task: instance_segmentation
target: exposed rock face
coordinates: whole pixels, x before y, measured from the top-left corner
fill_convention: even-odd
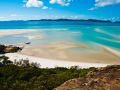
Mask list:
[[[66,82],[60,86],[55,89],[56,90],[120,90],[120,65],[115,65],[111,66],[108,66],[104,68],[100,68],[95,70],[96,71],[91,72],[83,78],[79,78],[70,80]]]

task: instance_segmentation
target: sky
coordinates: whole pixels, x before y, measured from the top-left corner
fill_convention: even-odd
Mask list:
[[[47,19],[82,19],[94,19],[111,20],[113,21],[120,20],[120,0],[0,0],[0,21],[13,20],[30,20]]]

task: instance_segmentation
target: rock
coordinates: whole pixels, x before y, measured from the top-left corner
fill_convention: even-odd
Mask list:
[[[112,65],[114,66],[109,66],[102,68],[96,69],[96,70],[89,73],[84,77],[82,78],[83,77],[75,79],[74,79],[67,81],[63,84],[56,88],[54,89],[57,90],[120,90],[120,65]]]
[[[26,42],[28,43],[24,43],[27,44],[31,44],[31,42]]]
[[[0,54],[11,53],[17,52],[22,50],[22,47],[19,47],[11,45],[7,46],[3,45],[0,45]]]

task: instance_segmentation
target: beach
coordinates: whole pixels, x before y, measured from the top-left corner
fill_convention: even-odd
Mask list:
[[[55,47],[50,47],[50,45],[40,45],[42,46],[38,45],[29,45],[25,47],[24,48],[21,52],[18,53],[21,54],[31,56],[46,58],[51,59],[56,59],[60,60],[58,59],[69,61],[85,62],[90,63],[99,63],[104,64],[102,63],[109,64],[116,64],[120,63],[120,52],[118,51],[105,46],[100,46],[99,49],[100,47],[99,51],[93,50],[86,52],[78,52],[68,51],[70,50],[65,48],[67,47],[65,45],[64,47],[60,45],[59,47],[61,48],[56,48],[56,46],[58,46],[59,45],[55,45]],[[85,46],[83,47],[83,44],[82,47],[80,44],[79,47],[81,46],[81,48],[84,48],[85,48]],[[71,46],[69,44],[67,48]],[[74,47],[78,47],[76,46],[74,45]]]
[[[104,48],[102,45],[102,47],[104,51],[103,51],[100,53],[87,54],[87,53],[85,54],[84,52],[84,55],[82,54],[78,56],[77,55],[77,59],[73,59],[76,58],[73,54],[71,57],[69,55],[68,57],[64,59],[63,56],[60,56],[63,58],[58,58],[57,54],[55,56],[55,53],[56,53],[58,52],[55,52],[53,53],[54,57],[51,56],[53,55],[49,52],[50,53],[45,53],[48,52],[44,50],[42,51],[41,52],[40,48],[36,47],[34,49],[36,48],[36,53],[35,50],[33,52],[30,47],[27,50],[25,54],[24,50],[24,48],[22,52],[16,53],[10,53],[6,54],[10,59],[11,60],[14,62],[14,60],[18,60],[16,61],[23,60],[29,60],[29,62],[32,62],[40,64],[42,68],[46,68],[49,67],[47,68],[62,67],[68,67],[68,68],[72,66],[79,66],[81,68],[97,67],[104,67],[108,65],[111,65],[120,64],[120,60],[119,62],[120,57],[120,53],[116,51],[104,46]],[[63,55],[66,55],[65,52]],[[30,53],[27,53],[28,52]]]
[[[0,30],[0,37],[12,36],[12,38],[16,38],[16,37],[20,38],[24,38],[23,40],[24,42],[18,43],[14,43],[15,46],[19,46],[24,48],[23,49],[21,52],[6,54],[12,61],[16,60],[25,59],[27,58],[30,62],[33,62],[40,63],[42,67],[53,67],[57,66],[62,67],[68,67],[77,65],[83,68],[90,67],[100,67],[108,65],[120,64],[120,51],[116,49],[112,48],[108,46],[97,43],[92,43],[92,45],[87,44],[83,42],[78,43],[68,40],[64,40],[48,41],[49,37],[47,34],[43,33],[42,29],[41,28],[39,33],[39,29],[18,29],[11,30],[7,29],[9,30]],[[80,34],[77,31],[76,33],[72,31],[73,32],[69,32],[70,35],[70,36],[78,35]],[[54,32],[60,32],[61,34],[61,31],[57,29],[52,29],[57,31]],[[44,41],[47,40],[46,42],[38,43],[38,41]],[[12,43],[7,43],[7,45],[10,45]],[[65,30],[65,33],[68,33],[68,31]],[[29,44],[25,44],[28,42],[29,42]],[[81,36],[83,34],[81,33],[80,33]],[[36,42],[37,43],[32,43],[32,42]],[[62,35],[63,33],[64,31],[62,31]],[[69,38],[72,39],[72,38],[73,37]],[[24,39],[26,40],[25,42],[24,40]],[[55,37],[54,40],[56,39]],[[44,30],[46,30],[45,28]],[[50,30],[49,32],[51,32]]]
[[[8,56],[10,60],[14,62],[16,59],[16,61],[25,60],[29,60],[30,63],[36,63],[40,64],[40,67],[43,68],[51,68],[60,67],[64,67],[69,68],[73,66],[78,66],[79,68],[83,68],[98,67],[104,67],[108,65],[111,65],[109,64],[104,64],[94,63],[90,63],[80,62],[74,61],[70,60],[72,61],[60,60],[53,59],[39,58],[31,56],[24,55],[13,53],[10,53],[6,54],[7,58]]]

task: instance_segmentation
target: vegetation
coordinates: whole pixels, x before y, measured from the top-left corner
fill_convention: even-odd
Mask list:
[[[51,90],[56,87],[63,83],[64,82],[70,79],[81,77],[82,77],[88,73],[88,72],[93,70],[96,68],[82,69],[78,69],[78,67],[74,67],[70,68],[71,69],[61,67],[49,68],[40,68],[38,64],[34,63],[29,63],[29,61],[27,60],[21,60],[20,62],[16,62],[13,64],[7,57],[3,56],[1,56],[0,59],[0,90]]]
[[[3,45],[0,45],[0,54],[10,53],[13,52],[11,53],[16,52],[22,50],[22,48],[15,46],[11,45],[7,46]]]
[[[57,90],[120,90],[120,65],[109,65],[109,66],[98,68],[95,70],[86,75],[85,77],[77,78],[70,80],[67,81],[62,84],[56,88],[54,89]]]

